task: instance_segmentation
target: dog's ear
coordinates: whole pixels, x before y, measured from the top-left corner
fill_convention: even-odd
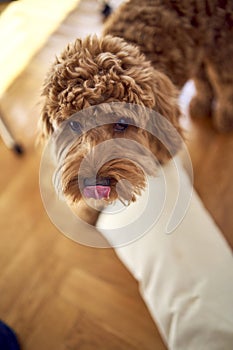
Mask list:
[[[152,131],[151,140],[153,146],[152,151],[160,162],[164,163],[178,152],[182,146],[182,129],[179,121],[181,114],[178,102],[178,91],[168,77],[161,72],[154,70],[152,88],[154,96],[154,105],[153,110],[155,111],[155,115],[149,123]]]
[[[46,104],[44,104],[44,105],[41,112],[40,118],[38,124],[38,131],[37,144],[40,144],[47,140],[49,136],[53,133],[54,129],[53,125],[52,125]]]

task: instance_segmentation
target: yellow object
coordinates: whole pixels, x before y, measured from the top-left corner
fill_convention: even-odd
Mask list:
[[[0,16],[0,97],[7,88],[17,76],[25,67],[32,57],[43,45],[51,34],[74,8],[78,5],[79,0],[70,0],[66,1],[62,0],[22,0],[12,3],[6,8]]]

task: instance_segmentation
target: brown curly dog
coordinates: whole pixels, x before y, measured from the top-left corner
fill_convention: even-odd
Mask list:
[[[81,202],[82,196],[111,202],[120,197],[128,202],[134,201],[145,185],[144,171],[153,176],[155,171],[140,163],[150,164],[148,157],[145,153],[140,157],[147,160],[137,164],[137,156],[127,160],[120,156],[106,162],[96,170],[99,159],[91,150],[105,140],[125,138],[138,141],[153,154],[160,163],[164,163],[181,148],[179,120],[180,113],[177,101],[178,91],[189,78],[194,79],[198,93],[193,99],[190,106],[191,116],[211,115],[217,128],[224,131],[229,130],[233,125],[233,70],[232,59],[233,55],[232,30],[233,19],[232,10],[232,0],[176,0],[147,0],[143,2],[136,0],[130,0],[122,5],[110,18],[105,26],[104,35],[100,38],[90,36],[83,40],[78,39],[67,47],[52,66],[47,76],[43,90],[44,102],[40,125],[42,138],[47,138],[65,121],[70,120],[72,115],[91,106],[101,106],[100,112],[109,116],[109,123],[91,129],[84,133],[86,119],[70,123],[71,130],[78,133],[81,129],[80,135],[68,150],[62,167],[61,182],[62,190],[69,204]],[[125,110],[123,116],[112,108],[108,109],[112,102],[129,103],[153,110],[173,125],[173,131],[163,122],[154,120],[154,128],[158,129],[161,137],[157,138],[147,131],[137,127],[127,120],[147,120],[147,111],[136,116],[127,116]],[[91,166],[84,166],[80,175],[80,165],[83,158],[88,158]],[[131,184],[130,192],[124,184],[117,191],[117,184],[125,180]],[[86,112],[87,117],[94,120],[95,114]],[[170,146],[169,152],[162,140],[166,140]],[[105,160],[105,150],[101,150],[101,157]],[[124,146],[119,145],[121,155]],[[78,173],[80,177],[78,187]]]

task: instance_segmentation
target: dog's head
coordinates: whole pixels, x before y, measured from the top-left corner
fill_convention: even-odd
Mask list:
[[[112,202],[117,198],[128,202],[135,201],[136,197],[146,185],[145,174],[155,175],[157,162],[164,163],[174,155],[181,147],[179,120],[180,113],[177,103],[177,92],[170,80],[162,73],[156,71],[136,47],[127,43],[122,39],[110,36],[99,38],[95,36],[81,40],[77,40],[68,46],[56,61],[48,73],[43,90],[44,102],[41,119],[40,127],[42,139],[50,137],[59,126],[65,123],[65,130],[74,135],[73,142],[66,151],[60,171],[61,190],[69,202],[74,203],[79,201],[82,197],[98,199],[107,202]],[[156,112],[155,116],[150,111]]]

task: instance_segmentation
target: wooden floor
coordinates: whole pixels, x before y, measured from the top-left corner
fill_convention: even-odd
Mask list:
[[[194,171],[194,186],[208,210],[221,230],[221,231],[233,250],[233,163],[233,132],[226,134],[220,134],[215,131],[208,119],[200,119],[192,123],[188,137],[187,143]]]
[[[82,36],[100,27],[100,19],[97,14],[96,1],[90,0],[81,3],[80,7],[70,15],[45,46],[34,58],[26,69],[6,92],[0,103],[7,120],[18,139],[24,144],[27,153],[21,158],[17,158],[0,142],[0,307],[0,318],[12,326],[18,334],[23,350],[60,350],[117,349],[159,350],[165,348],[160,336],[138,292],[137,284],[118,259],[111,249],[98,249],[81,246],[64,237],[51,223],[42,205],[39,189],[38,178],[40,155],[34,148],[35,131],[39,110],[38,104],[41,85],[46,71],[55,54],[70,40],[78,36]],[[233,247],[233,214],[233,188],[232,184],[233,170],[232,156],[233,152],[233,135],[219,135],[214,132],[208,122],[201,121],[192,126],[188,135],[188,143],[194,166],[195,185],[201,197],[226,237]]]

